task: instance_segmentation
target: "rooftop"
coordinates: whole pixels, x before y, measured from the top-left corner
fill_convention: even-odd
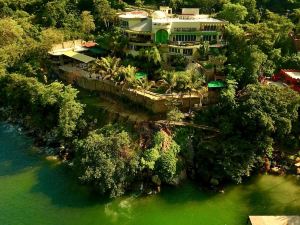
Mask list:
[[[200,16],[190,17],[185,18],[183,17],[174,17],[172,18],[170,17],[158,19],[153,19],[153,23],[160,23],[177,22],[194,22],[209,23],[213,23],[226,22],[224,21],[209,17],[208,15],[198,15]]]
[[[161,10],[164,10],[164,8],[169,9],[168,7],[161,7],[160,10],[155,11],[150,15],[145,11],[136,11],[126,12],[122,14],[119,15],[119,18],[125,19],[129,19],[140,18],[138,19],[152,18],[152,22],[155,23],[161,23],[182,22],[189,22],[214,23],[227,22],[225,21],[213,18],[209,15],[203,14],[199,14],[199,9],[193,8],[184,8],[182,9],[182,13],[181,15],[177,15],[169,14],[166,12]]]
[[[127,12],[118,16],[121,18],[146,18],[148,17],[148,13],[145,11],[130,11],[132,12]]]
[[[282,70],[285,74],[294,79],[300,79],[300,70]]]
[[[249,219],[252,225],[299,225],[300,223],[300,216],[249,216]]]

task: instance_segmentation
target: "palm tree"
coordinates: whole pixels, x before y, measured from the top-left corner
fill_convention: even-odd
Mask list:
[[[109,80],[114,80],[116,76],[118,76],[121,67],[120,66],[120,58],[112,57],[102,57],[101,59],[97,59],[95,62],[95,64],[89,69],[93,72],[101,75],[102,79],[106,80],[111,79]]]
[[[158,81],[160,82],[161,86],[165,87],[166,91],[165,92],[166,94],[171,93],[172,93],[173,88],[176,86],[176,79],[173,72],[167,72],[167,71],[162,75],[162,79]]]
[[[136,67],[129,65],[126,67],[122,66],[120,69],[120,72],[117,79],[120,83],[121,85],[126,86],[130,86],[134,83],[136,79],[135,75],[137,70]]]
[[[146,92],[146,91],[150,90],[154,85],[155,87],[155,82],[153,81],[149,81],[147,78],[143,77],[145,78],[137,79],[136,80],[135,84],[137,89],[139,89],[143,91],[144,96],[145,98]]]
[[[191,114],[191,104],[192,92],[195,91],[203,85],[205,81],[203,74],[200,74],[197,69],[193,69],[188,71],[187,72],[186,70],[184,79],[181,81],[184,82],[182,86],[181,84],[181,90],[184,92],[188,92],[189,94],[189,111]]]

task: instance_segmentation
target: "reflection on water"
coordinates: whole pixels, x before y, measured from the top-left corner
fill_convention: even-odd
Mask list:
[[[109,217],[113,223],[115,223],[119,221],[129,220],[132,219],[132,202],[136,199],[133,197],[128,197],[126,198],[105,204],[105,215]]]
[[[32,141],[23,135],[13,126],[0,123],[0,225],[125,225],[154,225],[158,224],[169,225],[244,225],[249,214],[261,215],[300,215],[300,180],[294,177],[257,176],[245,184],[232,186],[225,189],[225,194],[201,192],[196,186],[189,183],[177,188],[163,188],[162,193],[156,196],[147,196],[143,197],[129,196],[112,200],[94,194],[89,188],[78,184],[71,170],[65,166],[43,160],[41,156],[32,151]]]

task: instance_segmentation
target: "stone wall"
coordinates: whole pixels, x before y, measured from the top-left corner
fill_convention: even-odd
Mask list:
[[[195,93],[188,95],[169,95],[157,94],[152,92],[146,91],[140,91],[132,89],[128,89],[118,85],[116,85],[112,82],[107,80],[102,80],[92,79],[81,76],[76,78],[76,84],[81,87],[85,89],[107,93],[126,99],[142,106],[155,113],[164,113],[168,111],[172,108],[171,102],[178,101],[178,107],[183,110],[187,110],[191,107],[200,107],[204,104],[207,104],[208,100],[207,96],[208,96],[207,88],[203,88],[200,92],[202,94]],[[73,76],[69,72],[60,73],[60,78],[66,81],[70,81],[71,80],[70,76]]]

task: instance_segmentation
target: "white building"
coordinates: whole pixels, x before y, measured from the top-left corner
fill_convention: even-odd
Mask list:
[[[173,14],[172,9],[168,7],[160,7],[160,10],[154,12],[150,15],[144,11],[132,11],[119,15],[121,26],[129,38],[129,49],[128,53],[135,55],[140,48],[156,45],[158,46],[163,56],[166,57],[173,54],[181,54],[189,57],[205,42],[207,42],[211,48],[218,48],[224,46],[223,35],[224,26],[228,23],[226,21],[215,19],[207,15],[203,15],[199,14],[199,9],[195,8],[183,8],[180,15]]]

